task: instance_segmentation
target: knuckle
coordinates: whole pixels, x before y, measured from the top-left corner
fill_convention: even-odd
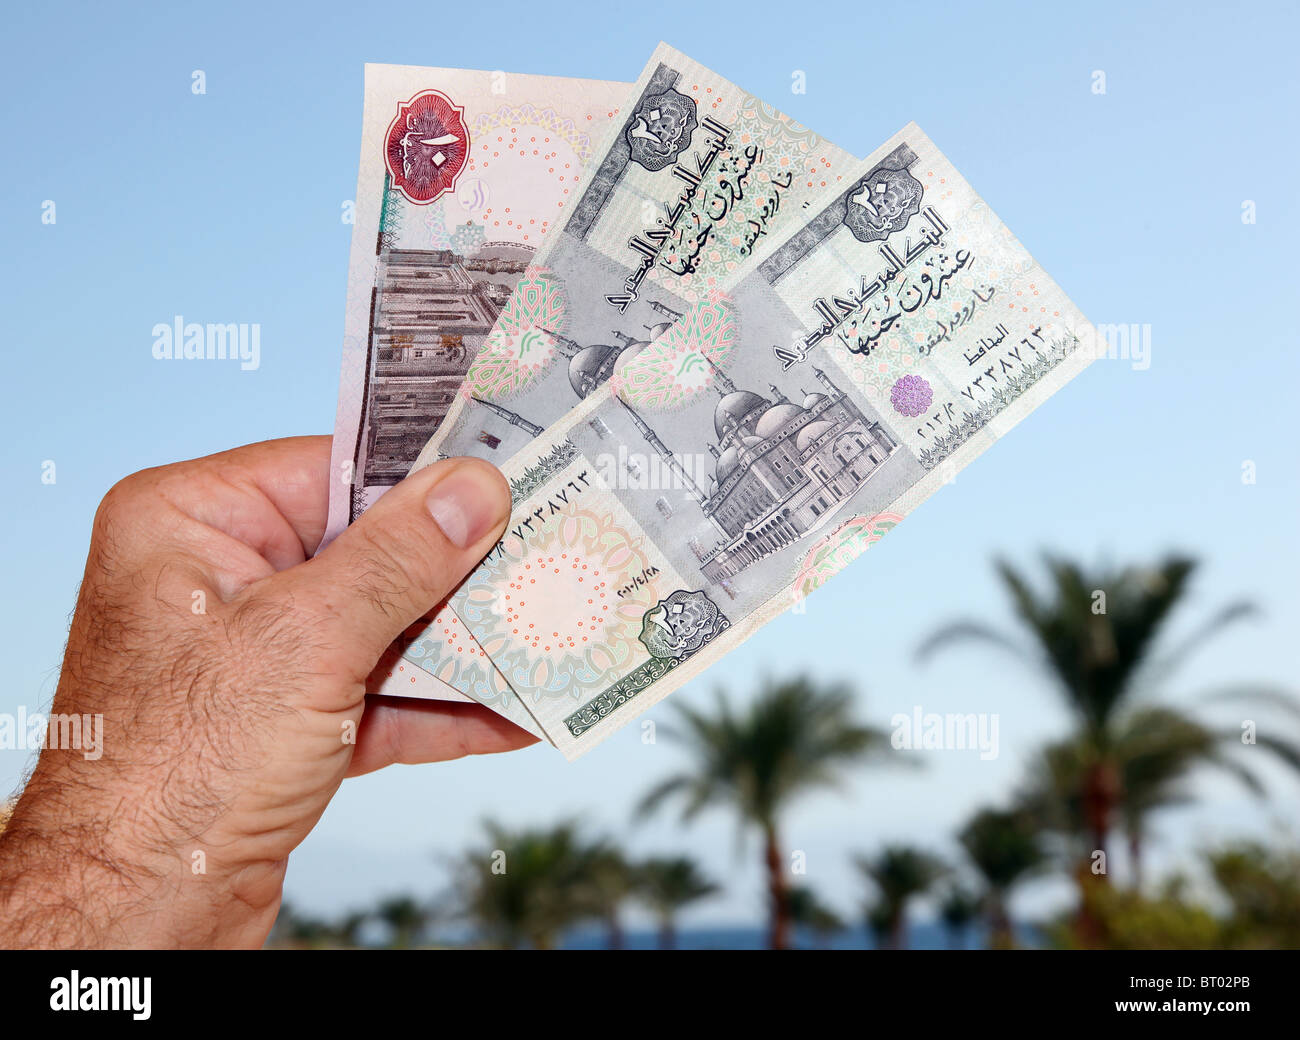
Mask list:
[[[116,521],[135,507],[142,497],[145,484],[142,473],[137,472],[118,480],[103,497],[98,507],[95,518],[96,527]]]
[[[102,498],[96,511],[92,525],[92,555],[99,551],[109,560],[117,559],[129,544],[137,544],[141,539],[132,536],[140,529],[149,508],[155,482],[149,469],[131,474],[117,481]]]

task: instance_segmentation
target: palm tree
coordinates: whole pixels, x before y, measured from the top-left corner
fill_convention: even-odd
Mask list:
[[[607,946],[611,949],[622,949],[623,935],[619,914],[622,905],[634,892],[637,886],[636,872],[619,849],[608,841],[600,840],[580,850],[582,878],[580,899],[589,913],[603,922],[606,928]]]
[[[383,899],[376,908],[374,916],[388,927],[390,932],[389,947],[396,949],[409,949],[425,924],[427,917],[426,910],[415,900],[406,894]]]
[[[1186,596],[1196,562],[1174,554],[1152,567],[1086,573],[1075,563],[1049,556],[1045,562],[1052,583],[1047,596],[1035,591],[1025,577],[1004,560],[997,563],[998,572],[1012,600],[1016,616],[1030,637],[1026,644],[979,621],[963,621],[942,628],[923,643],[917,654],[923,658],[948,645],[969,639],[991,643],[1037,664],[1049,676],[1076,721],[1073,755],[1078,757],[1077,811],[1091,852],[1104,854],[1125,797],[1122,753],[1124,737],[1135,732],[1140,703],[1157,681],[1225,625],[1254,613],[1243,601],[1223,607],[1172,652],[1157,658],[1157,641],[1170,615]],[[1163,732],[1176,743],[1184,738],[1193,724],[1165,708]],[[1293,747],[1271,740],[1271,747],[1300,762]],[[1155,756],[1157,749],[1148,745],[1143,753]]]
[[[687,856],[650,858],[637,867],[637,894],[655,915],[659,926],[659,943],[661,949],[673,949],[676,944],[675,918],[678,912],[687,905],[705,898],[719,891],[719,886],[701,874],[695,861]]]
[[[667,731],[686,744],[694,759],[694,767],[660,782],[644,797],[637,810],[646,814],[672,798],[684,800],[683,820],[690,820],[706,807],[725,804],[737,812],[742,828],[755,827],[762,837],[770,916],[769,943],[772,948],[788,947],[791,927],[787,879],[779,827],[782,811],[798,796],[820,787],[837,785],[845,768],[889,747],[888,733],[856,723],[852,717],[853,692],[845,684],[822,687],[803,677],[766,685],[743,713],[738,715],[719,691],[714,712],[707,713],[678,705],[682,729]]]
[[[1231,754],[1242,746],[1236,730],[1216,731],[1175,710],[1160,706],[1134,707],[1115,722],[1111,748],[1122,794],[1117,815],[1128,844],[1132,888],[1141,889],[1143,856],[1151,816],[1157,811],[1191,801],[1185,783],[1196,767],[1210,764],[1227,772],[1258,797],[1264,795],[1263,785],[1253,772]],[[1058,834],[1067,843],[1069,859],[1086,854],[1089,832],[1081,795],[1088,752],[1076,738],[1047,745],[1032,764],[1028,784],[1022,789],[1021,801],[1041,826]]]
[[[822,903],[813,890],[807,886],[792,886],[788,894],[789,904],[792,923],[797,927],[803,927],[812,933],[815,942],[821,946],[826,945],[832,935],[844,929],[845,925],[843,920],[834,910]]]
[[[1216,731],[1179,713],[1160,706],[1134,711],[1124,720],[1116,742],[1116,758],[1120,762],[1122,791],[1121,822],[1127,838],[1134,888],[1140,889],[1143,881],[1142,863],[1150,816],[1157,810],[1191,801],[1185,787],[1188,776],[1197,766],[1210,765],[1222,769],[1238,779],[1252,794],[1262,797],[1265,790],[1257,775],[1228,753],[1242,747],[1237,731]]]
[[[466,913],[487,941],[514,949],[526,944],[538,949],[553,948],[564,930],[591,913],[587,844],[575,821],[563,821],[551,827],[510,830],[490,821],[485,824],[486,843],[464,855],[461,862],[462,903]]]
[[[996,948],[1009,948],[1014,942],[1008,907],[1009,896],[1013,887],[1042,864],[1044,856],[1032,819],[1022,810],[983,809],[974,815],[959,834],[959,840],[984,883],[985,890],[983,901],[990,928],[990,944]]]
[[[867,929],[872,937],[873,944],[876,949],[887,949],[890,940],[891,908],[882,898],[877,897],[873,902],[868,903],[865,909],[865,920]]]
[[[978,897],[960,884],[954,884],[947,891],[940,905],[940,915],[947,933],[950,947],[956,949],[966,949],[966,931],[979,914],[980,902]]]
[[[945,872],[945,867],[939,859],[921,850],[905,845],[886,845],[875,857],[860,856],[856,857],[856,866],[865,879],[872,883],[878,894],[878,906],[884,920],[886,945],[893,949],[902,949],[906,944],[906,915],[908,903],[917,896],[926,893]]]
[[[334,928],[335,936],[338,944],[346,948],[354,948],[359,945],[361,928],[372,918],[371,912],[363,911],[351,911],[344,916]]]
[[[273,945],[286,945],[302,948],[315,948],[328,946],[333,938],[332,930],[327,922],[320,918],[301,913],[286,900],[281,905],[268,940]]]

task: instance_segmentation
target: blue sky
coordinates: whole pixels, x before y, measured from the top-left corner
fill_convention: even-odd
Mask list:
[[[139,5],[135,14],[96,4],[23,5],[8,13],[0,98],[3,349],[8,381],[0,447],[8,508],[0,512],[8,682],[0,688],[0,712],[38,709],[52,694],[94,508],[107,487],[127,472],[256,440],[332,429],[350,229],[339,217],[355,189],[364,61],[472,67],[631,81],[662,38],[859,155],[914,118],[1095,323],[1139,326],[1151,364],[1100,360],[796,614],[783,617],[675,698],[699,701],[716,685],[747,697],[761,676],[805,672],[858,685],[861,717],[884,727],[896,711],[978,711],[1000,715],[1000,756],[986,763],[970,752],[922,753],[925,769],[872,768],[797,806],[785,825],[786,845],[807,852],[810,885],[854,915],[863,896],[847,854],[904,838],[949,853],[954,829],[976,806],[1008,796],[1031,750],[1067,725],[1049,687],[988,651],[959,651],[918,670],[911,653],[927,631],[954,615],[1007,616],[989,561],[997,553],[1028,564],[1046,547],[1089,561],[1143,561],[1174,547],[1205,558],[1181,630],[1230,598],[1252,597],[1265,613],[1205,646],[1166,692],[1183,703],[1221,682],[1253,678],[1295,684],[1299,622],[1295,533],[1300,494],[1294,432],[1285,427],[1300,369],[1295,321],[1297,16],[1294,4],[1245,4],[1211,17],[1182,4],[990,5],[899,5],[870,13],[857,4],[719,6],[586,4],[391,8],[322,4]],[[632,826],[629,807],[646,787],[681,762],[669,741],[644,746],[634,725],[573,766],[544,749],[441,766],[401,768],[348,784],[289,867],[289,897],[326,914],[402,888],[429,893],[443,884],[443,859],[475,839],[484,816],[522,825],[575,814],[644,852],[690,849],[729,890],[697,915],[714,921],[755,918],[762,907],[756,847],[737,854],[732,821],[718,814],[683,832],[671,817]],[[1196,805],[1159,819],[1153,869],[1187,863],[1191,849],[1238,833],[1274,834],[1296,804],[1297,783],[1271,771],[1275,798],[1260,806],[1221,776],[1204,776]],[[180,314],[193,321],[261,323],[261,367],[155,361],[150,329]],[[26,752],[0,750],[0,789],[16,786],[27,764]],[[1024,909],[1051,907],[1061,891],[1049,881],[1026,891]],[[207,94],[191,93],[192,72],[204,70]],[[44,461],[56,462],[57,483],[41,483]],[[807,93],[791,93],[795,70],[806,73]],[[56,223],[41,223],[45,200],[55,202]]]

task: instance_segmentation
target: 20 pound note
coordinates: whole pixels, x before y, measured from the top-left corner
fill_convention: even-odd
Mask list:
[[[365,69],[365,106],[333,462],[338,479],[332,489],[326,543],[405,474],[452,404],[466,372],[549,227],[562,217],[597,142],[628,92],[628,84],[494,72],[370,64]]]
[[[511,297],[470,368],[460,396],[416,463],[422,466],[444,455],[474,455],[502,464],[515,455],[536,462],[529,443],[590,395],[598,395],[621,360],[646,350],[682,352],[696,336],[709,335],[716,310],[707,300],[729,279],[750,268],[759,243],[799,223],[805,207],[843,182],[857,160],[760,100],[668,46],[660,44],[639,78],[618,121],[610,126],[586,174]],[[510,702],[509,686],[477,655],[481,649],[451,611],[411,630],[400,669],[427,671],[491,707]],[[529,477],[514,493],[527,494]]]
[[[475,455],[503,464],[607,381],[620,359],[638,354],[650,345],[684,340],[713,315],[703,301],[751,264],[760,243],[800,222],[802,206],[840,183],[857,160],[747,92],[665,44],[659,45],[627,98],[627,111],[607,131],[600,153],[517,287],[468,371],[463,390],[418,458],[419,466],[446,455]]]
[[[495,72],[371,64],[365,70],[365,108],[351,254],[343,355],[332,459],[333,471],[325,545],[404,475],[449,408],[471,362],[546,232],[564,213],[594,147],[629,90],[629,84]],[[468,697],[420,668],[397,661],[381,692],[464,700]],[[512,712],[497,699],[497,709],[537,733],[526,712]],[[440,629],[459,625],[449,610],[434,619]]]
[[[713,317],[689,342],[652,342],[620,363],[609,385],[550,435],[542,450],[505,468],[516,491],[513,517],[503,540],[449,602],[565,757],[575,758],[688,680],[859,556],[909,512],[1090,362],[1095,341],[1092,327],[926,136],[912,124],[854,169],[844,188],[803,215],[801,225],[758,245],[757,264],[712,301]]]

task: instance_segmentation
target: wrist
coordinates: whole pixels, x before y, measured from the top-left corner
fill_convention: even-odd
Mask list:
[[[142,839],[157,828],[141,825],[141,803],[124,798],[111,808],[103,790],[88,790],[47,774],[33,777],[0,839],[0,947],[118,948],[137,947],[154,948],[260,946],[278,911],[284,862],[231,862],[196,841],[192,849]]]

